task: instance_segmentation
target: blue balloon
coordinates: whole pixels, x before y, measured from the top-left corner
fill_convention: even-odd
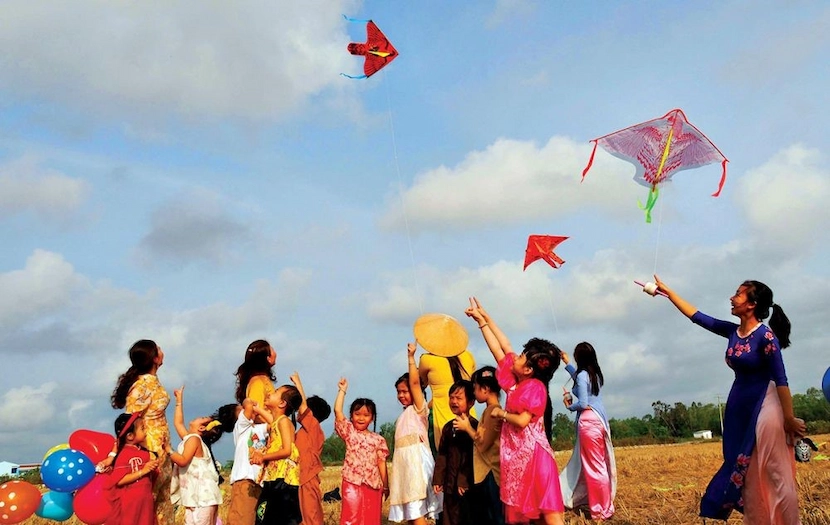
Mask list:
[[[823,377],[822,385],[822,389],[825,397],[828,402],[830,402],[830,368],[829,366]]]
[[[82,487],[91,481],[95,474],[95,466],[85,454],[75,449],[63,449],[55,451],[46,457],[41,467],[41,477],[44,484],[53,491],[62,492],[72,492]]]
[[[35,514],[40,517],[57,521],[64,521],[70,518],[73,514],[73,501],[74,497],[72,493],[65,492],[47,491],[42,497]]]

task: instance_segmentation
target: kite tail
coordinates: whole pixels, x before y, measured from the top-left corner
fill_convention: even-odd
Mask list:
[[[340,73],[341,76],[352,79],[363,79],[368,78],[367,75],[354,76],[343,73]]]
[[[717,197],[719,196],[724,185],[726,177],[727,165],[728,160],[724,159],[722,163],[722,174],[719,183],[718,188],[716,192],[712,194],[713,197]]]
[[[343,17],[346,21],[360,23],[367,23],[371,21],[371,19],[358,19],[349,17],[343,13]]]
[[[638,199],[638,205],[645,213],[646,223],[651,223],[652,221],[651,212],[657,200],[659,195],[659,191],[658,187],[654,186],[650,190],[646,205],[643,205]]]
[[[594,146],[588,162],[582,173],[582,178],[581,182],[585,180],[584,179],[587,173],[591,167],[593,163],[598,144],[598,140],[594,140]]]

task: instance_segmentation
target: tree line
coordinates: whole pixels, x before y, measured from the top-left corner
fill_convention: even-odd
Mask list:
[[[711,430],[714,437],[722,435],[721,420],[726,399],[723,403],[707,403],[693,402],[688,406],[681,402],[671,404],[658,400],[652,403],[652,413],[641,417],[613,418],[609,420],[613,442],[618,446],[676,442],[693,438],[693,433],[700,430]],[[796,416],[805,420],[808,434],[821,434],[830,433],[830,405],[819,388],[808,388],[805,394],[793,394],[793,405]],[[555,450],[566,450],[573,447],[575,436],[574,420],[572,415],[556,413],[553,420],[553,436],[552,443]],[[342,463],[345,453],[345,444],[335,433],[325,440],[322,456],[323,462],[327,464]],[[394,447],[394,422],[386,422],[381,425],[379,433],[386,439],[391,454]]]

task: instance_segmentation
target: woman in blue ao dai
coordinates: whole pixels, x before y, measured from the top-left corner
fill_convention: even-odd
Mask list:
[[[713,318],[699,311],[655,276],[655,282],[679,311],[703,328],[728,339],[725,362],[736,374],[727,401],[724,417],[723,446],[724,463],[712,479],[701,501],[700,516],[726,520],[733,509],[744,513],[743,522],[748,525],[799,524],[794,454],[792,446],[795,436],[803,435],[806,429],[803,421],[795,417],[781,350],[789,346],[790,323],[780,306],[774,303],[772,289],[758,281],[744,281],[731,298],[731,314],[741,320],[739,324]],[[769,327],[761,322],[770,316]]]

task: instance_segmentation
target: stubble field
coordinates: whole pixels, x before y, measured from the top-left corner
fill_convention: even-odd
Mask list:
[[[673,445],[661,445],[617,448],[618,489],[615,502],[616,514],[610,522],[622,525],[690,525],[703,523],[697,516],[698,502],[712,474],[717,470],[721,461],[720,442],[697,442]],[[797,464],[798,486],[802,525],[830,525],[830,460],[815,459],[811,462]],[[340,467],[327,467],[322,476],[322,486],[324,493],[340,485]],[[339,520],[340,503],[324,503],[326,525],[337,525]],[[830,435],[812,436],[815,443],[820,445],[819,457],[830,457]],[[588,524],[593,522],[568,511],[565,520],[568,525]],[[570,458],[571,451],[556,452],[556,459],[561,469]],[[25,522],[38,525],[54,524],[54,521],[34,517]],[[742,523],[740,514],[734,512],[727,524]],[[71,525],[81,525],[79,521],[74,517],[64,523]],[[227,509],[224,504],[220,514],[226,524],[225,520]],[[223,492],[229,494],[228,486],[223,486]],[[387,515],[389,507],[385,505],[383,515]],[[180,513],[177,523],[184,523]]]

